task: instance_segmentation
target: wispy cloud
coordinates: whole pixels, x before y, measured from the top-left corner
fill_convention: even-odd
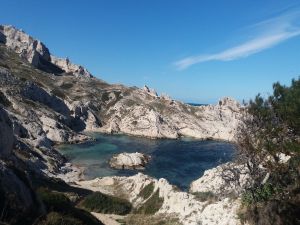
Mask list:
[[[188,57],[180,60],[174,63],[177,69],[182,70],[187,68],[195,64],[201,63],[209,61],[228,61],[246,57],[272,47],[284,41],[296,36],[300,35],[300,27],[298,23],[300,16],[300,10],[291,12],[266,20],[248,27],[247,30],[253,34],[254,32],[254,38],[248,40],[243,43],[217,53],[212,54],[208,54]]]

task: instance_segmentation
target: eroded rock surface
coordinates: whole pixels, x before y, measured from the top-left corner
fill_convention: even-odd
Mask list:
[[[190,193],[205,192],[211,192],[218,195],[223,195],[234,194],[239,195],[250,183],[251,185],[251,180],[249,176],[248,171],[245,165],[238,165],[234,163],[227,163],[205,171],[202,177],[192,182],[190,186]],[[235,180],[237,178],[236,182],[229,182],[229,180]],[[239,175],[238,179],[236,176]],[[226,179],[223,178],[227,178],[227,183]]]
[[[95,191],[99,191],[125,198],[131,202],[136,208],[143,207],[143,205],[147,205],[147,201],[152,198],[156,198],[156,201],[161,203],[155,214],[170,215],[176,215],[182,224],[187,225],[196,225],[200,224],[211,225],[215,225],[219,224],[224,225],[239,225],[240,223],[236,213],[240,205],[239,199],[231,200],[228,198],[224,198],[212,201],[210,200],[200,201],[192,194],[180,191],[176,187],[169,184],[168,181],[162,178],[158,180],[150,177],[139,172],[138,174],[130,177],[113,177],[97,178],[93,180],[77,182],[77,185]],[[149,189],[149,185],[153,186],[150,195],[146,196],[142,194],[145,188]]]

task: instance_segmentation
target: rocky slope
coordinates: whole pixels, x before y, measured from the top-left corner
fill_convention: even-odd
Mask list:
[[[226,197],[222,197],[213,199],[203,199],[199,200],[196,195],[191,194],[179,191],[176,187],[169,184],[166,180],[162,178],[158,180],[150,177],[141,173],[138,174],[130,177],[113,177],[97,178],[93,180],[77,182],[77,185],[94,191],[100,191],[109,194],[116,195],[120,197],[128,199],[138,210],[143,211],[144,208],[149,207],[153,210],[150,213],[157,215],[163,215],[176,216],[183,225],[196,225],[198,224],[207,225],[217,224],[222,225],[238,225],[240,222],[236,214],[240,204],[240,199],[230,199]]]

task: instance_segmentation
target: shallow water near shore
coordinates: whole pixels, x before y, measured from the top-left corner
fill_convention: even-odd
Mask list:
[[[110,168],[108,162],[113,155],[123,152],[140,152],[148,154],[152,157],[151,161],[142,172],[156,178],[165,178],[172,184],[176,185],[183,190],[188,190],[190,183],[194,180],[202,176],[205,170],[210,169],[228,161],[232,160],[234,153],[234,145],[226,142],[214,141],[204,141],[186,138],[175,140],[159,139],[155,140],[144,138],[133,137],[124,135],[107,135],[96,133],[91,134],[97,140],[79,144],[61,145],[58,149],[64,155],[75,165],[85,168],[84,175],[86,179],[93,179],[97,177],[110,176],[128,176],[136,174],[139,171],[127,170],[119,170]]]

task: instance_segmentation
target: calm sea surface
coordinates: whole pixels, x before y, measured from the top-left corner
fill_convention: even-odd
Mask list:
[[[129,176],[137,173],[137,171],[127,170],[118,170],[110,168],[108,162],[113,155],[123,152],[142,152],[151,155],[152,159],[143,172],[156,178],[166,178],[172,184],[176,185],[183,190],[187,190],[191,182],[203,175],[204,171],[225,162],[229,161],[233,158],[234,150],[234,145],[228,143],[216,141],[201,141],[187,138],[176,140],[165,140],[167,139],[154,140],[143,138],[132,137],[123,135],[106,135],[93,133],[97,141],[82,143],[84,144],[63,145],[59,147],[60,152],[66,156],[73,164],[81,166],[85,168],[84,174],[87,179],[92,179],[97,177],[117,175],[118,176]]]

